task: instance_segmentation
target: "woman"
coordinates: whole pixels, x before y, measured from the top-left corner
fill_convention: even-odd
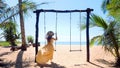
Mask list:
[[[54,48],[53,44],[54,40],[57,40],[57,34],[55,39],[54,37],[53,39],[54,33],[52,31],[48,31],[46,36],[47,42],[47,43],[44,47],[39,50],[36,56],[36,62],[39,64],[45,64],[49,61],[52,62],[53,56]]]

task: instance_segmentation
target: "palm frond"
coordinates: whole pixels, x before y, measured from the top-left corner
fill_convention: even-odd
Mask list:
[[[105,31],[104,35],[106,35],[110,33],[110,32],[116,30],[114,28],[117,22],[115,21],[111,21],[108,26],[108,27]]]
[[[104,14],[107,10],[107,4],[111,3],[110,2],[110,0],[103,0],[101,7],[103,11]]]
[[[0,39],[4,37],[3,32],[0,34]]]
[[[93,37],[90,42],[90,45],[93,46],[95,44],[99,44],[97,45],[102,44],[102,38],[103,36],[102,35],[98,35],[98,36]]]
[[[0,3],[0,14],[2,14],[8,6],[3,0],[1,0]]]
[[[15,6],[7,8],[5,12],[1,14],[0,15],[0,22],[3,23],[9,19],[13,17],[19,13],[18,10],[19,12],[18,5]]]
[[[80,24],[80,29],[83,30],[87,29],[86,28],[86,17],[82,18],[84,19],[82,22],[81,26]],[[91,19],[90,21],[89,28],[91,28],[95,26],[95,24],[91,22]]]
[[[90,24],[92,24],[94,28],[94,26],[95,26],[103,28],[104,30],[107,29],[108,25],[106,21],[102,18],[101,17],[94,14],[92,14],[90,18],[91,22]]]
[[[111,53],[113,56],[117,56],[116,55],[113,50],[115,50],[111,47],[108,46],[110,45],[103,45],[104,50]]]
[[[23,9],[25,14],[29,12],[27,11],[32,11],[36,9],[37,7],[37,6],[35,2],[27,1],[23,1],[22,4],[22,11]]]
[[[17,6],[9,7],[4,13],[0,14],[0,23],[3,23],[9,19],[19,14],[19,4],[15,5]],[[34,3],[36,2],[27,1],[23,1],[22,4],[22,10],[24,13],[25,14],[26,14],[30,11],[32,11],[36,9],[38,5],[48,4],[46,3],[48,2],[46,2],[39,4]]]
[[[119,49],[120,47],[120,23],[116,23],[115,27],[114,28],[114,33],[116,40],[118,43]]]
[[[117,22],[115,21],[111,21],[108,27],[108,29],[114,29],[115,26]]]
[[[84,23],[83,22],[80,26],[81,31],[82,30],[86,29],[86,24]]]

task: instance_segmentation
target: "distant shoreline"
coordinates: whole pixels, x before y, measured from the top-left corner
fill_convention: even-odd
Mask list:
[[[74,45],[86,45],[86,42],[56,42],[53,44],[60,45],[71,45],[69,44]],[[44,42],[40,42],[41,45],[44,45],[46,43]]]
[[[68,42],[54,42],[54,45],[71,45],[69,44],[74,45],[80,45],[85,46],[86,44],[86,42],[70,42],[72,43]],[[45,42],[40,42],[40,45],[45,45]],[[94,44],[96,46],[99,44],[96,44],[98,43]]]

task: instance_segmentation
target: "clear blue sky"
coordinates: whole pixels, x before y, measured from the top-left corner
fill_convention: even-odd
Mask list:
[[[103,18],[107,17],[102,13],[101,6],[101,4],[103,0],[30,0],[37,3],[38,4],[44,2],[50,2],[50,3],[45,5],[41,5],[41,6],[37,8],[40,9],[51,9],[66,10],[72,10],[76,9],[81,10],[85,10],[87,8],[91,8],[95,10],[91,13],[94,13],[103,17]],[[69,14],[58,14],[58,41],[69,41],[70,35],[69,22],[70,18]],[[35,15],[34,13],[30,13],[30,17],[25,17],[25,30],[26,36],[31,35],[35,37],[35,21],[36,23]],[[73,13],[72,16],[72,37],[71,35],[72,41],[79,41],[79,26],[78,28],[79,22],[79,13]],[[51,31],[55,31],[55,14],[53,13],[46,13],[46,31],[53,30]],[[39,27],[40,25],[39,37],[39,41],[43,41],[45,40],[44,37],[45,37],[44,30],[43,14],[41,14],[40,19],[40,23]],[[90,38],[92,38],[92,37],[97,35],[102,34],[102,30],[97,28],[93,29],[90,29]],[[16,4],[18,0],[4,0],[10,5],[8,6],[12,6],[16,5]],[[85,31],[82,31],[81,36],[82,37],[81,40],[84,41],[86,40],[85,33]],[[85,13],[81,13],[82,18],[84,15],[85,17]],[[18,26],[19,24],[19,18],[18,20]],[[18,28],[20,29],[19,26]]]

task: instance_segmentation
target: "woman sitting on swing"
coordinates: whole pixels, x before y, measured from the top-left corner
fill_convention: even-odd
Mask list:
[[[57,40],[57,34],[55,39],[54,37],[53,39],[54,33],[52,31],[48,31],[46,36],[47,42],[47,43],[44,47],[39,50],[36,56],[36,62],[39,64],[45,64],[49,61],[52,62],[53,56],[54,48],[53,44],[54,40]]]

